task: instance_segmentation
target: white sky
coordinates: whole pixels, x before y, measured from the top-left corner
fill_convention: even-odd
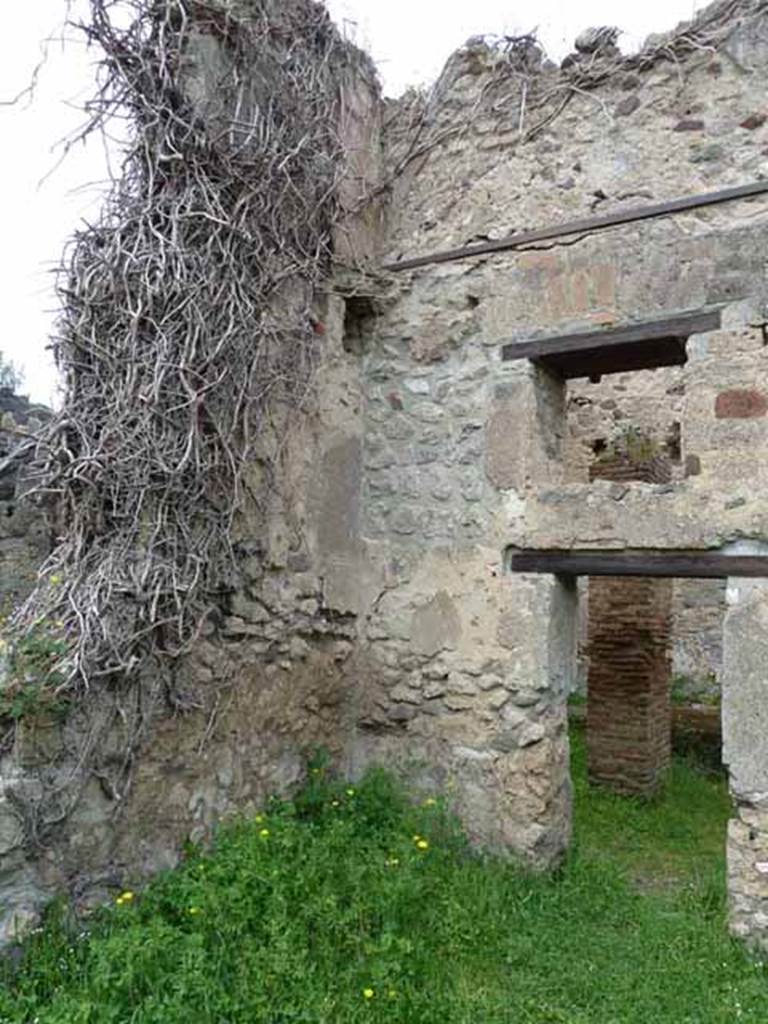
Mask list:
[[[5,158],[0,164],[0,277],[4,312],[0,351],[22,368],[30,397],[50,403],[55,400],[56,378],[46,346],[55,307],[51,271],[71,231],[97,208],[106,166],[104,151],[96,139],[72,149],[57,168],[61,152],[54,144],[76,129],[82,118],[75,106],[89,95],[92,84],[92,57],[81,43],[51,43],[33,100],[13,106],[0,106],[0,130]],[[532,5],[496,0],[326,0],[332,15],[349,37],[370,50],[379,67],[387,95],[396,95],[408,85],[434,81],[449,54],[473,34],[512,34],[536,30],[551,56],[561,58],[570,51],[573,39],[585,26],[613,24],[625,30],[624,50],[638,46],[649,32],[667,30],[705,5],[700,0],[539,0]],[[42,41],[53,34],[59,37],[67,0],[30,0],[15,7],[9,29],[0,36],[0,101],[9,100],[25,87],[40,57]],[[76,9],[88,0],[70,0]]]

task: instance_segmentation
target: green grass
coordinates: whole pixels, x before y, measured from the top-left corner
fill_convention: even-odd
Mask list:
[[[575,790],[574,811],[574,831],[580,855],[588,861],[616,866],[644,890],[713,893],[721,906],[725,894],[724,853],[726,825],[731,813],[731,803],[724,774],[704,771],[695,759],[674,758],[664,793],[652,800],[630,799],[589,787],[586,776],[586,750],[582,730],[574,729],[571,736],[573,781]]]
[[[590,792],[585,784],[583,742],[575,736],[576,837],[572,856],[556,877],[533,877],[505,861],[473,855],[441,805],[412,806],[386,774],[373,773],[351,791],[318,775],[294,803],[272,802],[261,821],[243,822],[222,831],[213,855],[191,851],[185,863],[135,896],[94,916],[88,934],[73,933],[62,910],[52,912],[45,930],[27,944],[23,966],[0,991],[0,1021],[21,1024],[372,1024],[712,1024],[768,1020],[768,975],[726,936],[722,850],[728,802],[722,780],[700,776],[683,764],[675,765],[666,796],[646,804]],[[426,838],[428,849],[420,849],[414,836]]]

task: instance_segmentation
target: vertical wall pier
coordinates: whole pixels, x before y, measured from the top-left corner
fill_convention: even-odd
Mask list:
[[[651,795],[659,788],[670,760],[670,678],[669,649],[672,591],[672,580],[660,579],[599,577],[589,579],[589,655],[587,721],[588,771],[590,781],[625,795]]]
[[[724,624],[723,715],[723,758],[728,767],[735,813],[729,823],[727,845],[730,924],[732,932],[757,947],[768,950],[768,671],[768,578],[757,580],[729,579],[727,595],[728,607]],[[767,554],[768,546],[760,545]]]
[[[668,579],[591,577],[589,583],[587,722],[588,769],[590,781],[622,794],[648,796],[660,787],[671,758],[670,651],[672,608],[672,581]],[[672,475],[669,460],[663,455],[624,451],[600,459],[590,467],[590,479],[666,483]]]

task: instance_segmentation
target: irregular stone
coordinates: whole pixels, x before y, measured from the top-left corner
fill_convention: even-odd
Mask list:
[[[704,121],[699,119],[683,118],[676,123],[673,129],[674,132],[702,131],[705,127]]]
[[[525,726],[520,732],[518,738],[518,745],[522,748],[528,747],[538,743],[545,738],[546,732],[545,727],[536,721]]]
[[[416,715],[416,710],[412,705],[406,704],[398,704],[391,707],[387,712],[387,718],[391,721],[397,723],[405,723],[414,719]]]
[[[478,684],[470,678],[458,673],[451,673],[448,684],[448,691],[453,694],[475,696],[478,692]]]
[[[20,847],[24,840],[24,832],[23,825],[16,812],[7,800],[0,800],[0,855],[6,855]]]
[[[715,161],[723,158],[725,154],[723,147],[717,143],[710,143],[694,151],[689,158],[690,162],[695,164]]]
[[[431,600],[414,611],[411,631],[415,651],[428,655],[435,655],[445,648],[452,648],[458,641],[462,632],[461,623],[454,604],[446,590],[440,590]]]
[[[391,699],[398,703],[404,703],[417,705],[421,703],[422,696],[419,690],[413,689],[407,684],[401,683],[394,688],[390,693]]]
[[[768,119],[768,115],[764,112],[757,112],[750,115],[740,123],[740,127],[751,131],[762,127]]]
[[[613,27],[602,26],[604,27],[594,27],[583,30],[577,37],[574,43],[576,51],[581,54],[591,54],[607,50],[612,53],[616,48],[616,44],[619,34],[619,30]]]
[[[487,701],[489,707],[494,710],[500,710],[510,700],[510,694],[501,688],[495,691],[492,691]]]
[[[447,691],[445,682],[433,681],[426,684],[424,691],[424,696],[430,700],[444,696]]]
[[[445,706],[454,711],[463,711],[471,709],[475,705],[475,701],[470,697],[448,693],[444,699]]]
[[[640,98],[635,93],[626,97],[619,102],[614,109],[614,115],[618,117],[625,117],[629,116],[637,110],[641,104]]]

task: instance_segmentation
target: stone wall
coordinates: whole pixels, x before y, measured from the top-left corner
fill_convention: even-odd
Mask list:
[[[552,664],[553,642],[545,644],[539,589],[554,586],[541,577],[497,577],[500,548],[718,549],[739,538],[765,538],[768,470],[753,454],[765,445],[768,420],[761,410],[768,374],[765,344],[768,204],[760,198],[524,247],[519,251],[432,265],[394,275],[389,304],[375,326],[365,364],[365,531],[386,547],[397,572],[376,610],[370,642],[385,652],[393,712],[406,718],[400,750],[429,750],[452,772],[469,733],[476,768],[456,780],[459,805],[474,806],[476,834],[503,833],[509,847],[541,859],[528,834],[548,835],[547,851],[561,850],[566,838],[558,794],[566,772],[560,679],[573,673],[573,662],[565,650],[574,628],[558,620],[559,667]],[[419,154],[394,181],[386,250],[391,262],[632,205],[711,191],[768,174],[765,102],[760,71],[766,57],[766,16],[757,4],[743,3],[715,44],[705,49],[676,48],[676,61],[654,54],[608,71],[594,89],[580,89],[553,111],[540,97],[557,95],[566,73],[547,64],[536,51],[504,54],[474,40],[453,57],[417,118],[411,105],[388,119],[387,142],[392,168],[407,155],[413,123],[421,125]],[[673,370],[616,377],[604,398],[594,399],[604,385],[562,384],[540,369],[499,360],[500,344],[658,318],[712,306],[722,309],[723,329],[689,339],[687,366]],[[678,469],[668,483],[587,482],[592,443],[623,419],[622,400],[638,425],[663,429],[680,447]],[[459,698],[471,650],[487,657],[468,697],[459,739],[448,738],[444,714],[433,716],[415,652],[425,617],[432,629],[430,647]],[[538,751],[546,772],[535,785],[549,802],[530,803],[526,788],[511,789],[507,765],[531,765]],[[512,693],[499,710],[476,714],[497,662]],[[496,743],[501,724],[512,708],[518,721],[515,752],[501,754]],[[740,919],[742,932],[764,935],[753,891]],[[499,808],[518,809],[514,831],[489,814]],[[574,613],[573,594],[562,594],[559,608]],[[476,809],[485,806],[490,829],[483,832]],[[518,703],[519,676],[533,692]],[[484,779],[482,806],[473,793],[477,777]],[[395,690],[410,675],[410,688]]]
[[[38,918],[40,909],[55,893],[68,892],[81,910],[99,904],[117,887],[136,886],[154,872],[177,863],[185,841],[207,842],[223,818],[262,806],[271,793],[288,793],[304,776],[308,757],[322,748],[339,764],[350,757],[367,666],[359,655],[358,614],[374,600],[366,550],[360,538],[359,468],[361,447],[360,358],[345,338],[346,301],[365,279],[356,262],[376,249],[380,212],[359,211],[360,195],[377,186],[380,159],[378,86],[370,60],[352,50],[338,75],[340,129],[346,140],[347,170],[338,198],[342,215],[335,239],[337,258],[350,265],[314,297],[317,365],[302,411],[274,402],[262,425],[259,451],[248,471],[247,500],[238,513],[233,540],[237,562],[192,654],[176,667],[176,692],[171,703],[162,676],[149,665],[142,686],[98,686],[62,715],[27,715],[6,737],[0,756],[0,946],[18,937]],[[187,57],[188,90],[202,118],[221,116],[217,85],[227,65],[226,39],[208,31],[200,33]],[[93,755],[89,775],[78,774],[84,740]],[[36,570],[41,553],[25,551],[30,570]],[[252,72],[265,89],[256,53]]]
[[[249,505],[238,522],[238,570],[226,605],[186,667],[185,706],[170,714],[161,691],[139,708],[117,686],[87,718],[103,761],[73,807],[46,806],[36,853],[21,845],[13,791],[37,785],[24,763],[38,759],[38,774],[65,772],[72,758],[71,733],[84,727],[75,713],[55,735],[25,735],[1,766],[0,826],[5,937],[51,893],[65,886],[86,904],[175,860],[184,837],[206,838],[222,815],[257,806],[271,789],[285,790],[301,778],[304,753],[318,744],[331,750],[339,769],[356,775],[376,760],[398,768],[418,787],[448,791],[473,840],[544,866],[558,862],[570,839],[570,805],[566,705],[575,670],[577,591],[565,580],[507,573],[504,552],[513,547],[710,549],[768,538],[768,467],[754,457],[768,442],[766,324],[768,205],[763,197],[549,243],[538,248],[384,274],[379,263],[647,200],[699,193],[768,174],[763,67],[768,49],[766,15],[744,0],[715,47],[678,47],[617,68],[612,57],[595,86],[577,90],[540,125],[569,75],[531,54],[510,56],[473,42],[453,57],[427,103],[389,105],[379,146],[380,105],[366,75],[349,109],[350,147],[358,156],[343,202],[353,211],[359,189],[380,183],[378,202],[348,224],[337,245],[347,265],[357,253],[374,260],[367,272],[344,265],[317,304],[319,370],[303,416],[276,408],[274,433],[265,427],[265,457],[252,465]],[[533,363],[500,361],[501,343],[659,317],[712,305],[722,306],[723,329],[689,339],[689,364],[665,378],[672,422],[680,422],[681,470],[669,484],[589,481],[567,414],[590,389],[568,385]],[[733,589],[725,630],[725,748],[738,808],[730,840],[734,922],[740,933],[765,941],[764,752],[747,721],[763,683],[766,594],[758,587]],[[126,751],[119,731],[139,721],[141,743]],[[523,84],[528,98],[526,130],[519,132]],[[613,384],[635,394],[635,374]]]
[[[48,410],[5,388],[0,390],[0,613],[3,617],[28,594],[36,577],[38,567],[50,550],[50,531],[41,510],[23,498],[28,485],[24,478],[24,465],[32,453],[34,433],[50,414]]]

